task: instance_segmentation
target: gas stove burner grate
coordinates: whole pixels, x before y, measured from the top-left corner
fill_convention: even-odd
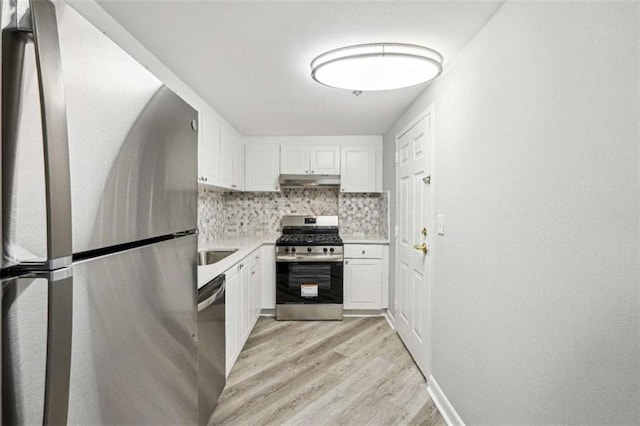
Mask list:
[[[336,234],[285,234],[280,237],[275,244],[282,245],[342,245],[342,239]]]

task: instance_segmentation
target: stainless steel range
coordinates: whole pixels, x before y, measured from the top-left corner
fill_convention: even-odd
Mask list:
[[[276,242],[276,320],[341,320],[343,312],[343,244],[338,231],[338,216],[283,216],[282,221],[282,235]]]

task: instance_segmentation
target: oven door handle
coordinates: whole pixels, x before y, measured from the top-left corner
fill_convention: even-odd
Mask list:
[[[301,263],[318,263],[322,262],[327,263],[343,263],[343,255],[321,255],[317,256],[301,255],[289,255],[285,256],[279,255],[276,258],[276,263],[290,263],[294,262]]]

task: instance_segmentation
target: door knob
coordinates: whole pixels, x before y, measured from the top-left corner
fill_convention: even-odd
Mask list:
[[[421,234],[425,237],[427,236],[427,231],[426,227],[421,230]]]
[[[426,254],[428,251],[428,247],[426,243],[424,242],[420,245],[414,245],[413,248],[417,250],[422,251],[423,254]]]

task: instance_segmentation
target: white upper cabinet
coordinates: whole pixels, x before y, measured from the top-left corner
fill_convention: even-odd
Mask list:
[[[310,174],[327,174],[336,175],[340,174],[340,155],[341,149],[339,145],[312,145],[310,148]]]
[[[308,174],[310,171],[310,150],[308,145],[296,144],[282,144],[280,152],[280,174]]]
[[[252,191],[272,192],[279,191],[279,185],[280,163],[279,159],[280,153],[280,148],[278,144],[250,143],[245,146],[245,191]]]
[[[378,189],[377,168],[377,163],[376,159],[377,153],[377,147],[370,145],[356,145],[352,146],[343,146],[341,153],[341,192],[372,192],[381,191],[381,185]]]
[[[244,190],[244,173],[245,169],[244,158],[244,147],[239,138],[236,138],[233,148],[232,169],[232,177],[231,188],[238,190]]]
[[[220,165],[220,176],[218,186],[234,190],[242,190],[244,182],[244,151],[243,142],[239,134],[228,125],[224,124],[220,128],[220,142],[221,146]]]
[[[201,109],[199,117],[198,176],[198,183],[220,189],[243,190],[244,184],[244,141],[240,134],[228,124],[219,118],[212,112]]]
[[[296,144],[282,144],[280,154],[280,174],[340,174],[340,145],[318,145]]]
[[[216,185],[219,177],[219,169],[218,165],[220,158],[220,141],[219,124],[215,116],[205,112],[201,112],[199,118],[199,142],[198,147],[199,151],[198,160],[199,169],[198,174],[198,182],[202,184],[211,185]]]

